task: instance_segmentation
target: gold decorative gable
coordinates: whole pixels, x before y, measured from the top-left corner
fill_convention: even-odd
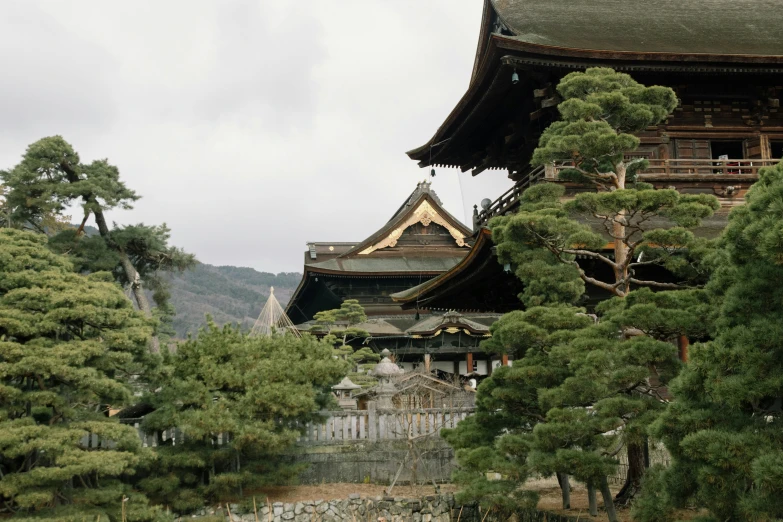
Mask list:
[[[407,228],[417,223],[421,223],[425,227],[430,225],[433,222],[447,229],[450,234],[455,240],[457,245],[461,247],[465,245],[465,235],[455,228],[436,211],[429,202],[425,200],[418,206],[408,218],[399,227],[395,229],[387,236],[377,243],[358,253],[361,255],[369,254],[379,249],[396,246],[397,242]]]

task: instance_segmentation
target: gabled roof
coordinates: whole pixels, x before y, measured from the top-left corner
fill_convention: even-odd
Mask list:
[[[489,325],[476,321],[457,312],[450,311],[441,316],[435,315],[419,322],[406,330],[407,333],[418,335],[434,335],[443,330],[463,330],[472,334],[485,335],[489,334]],[[495,321],[501,316],[498,314],[491,314]]]
[[[295,321],[302,322],[313,317],[317,311],[339,307],[342,299],[346,298],[343,290],[336,291],[335,287],[344,288],[352,283],[345,279],[371,279],[378,283],[377,295],[362,295],[374,315],[389,313],[399,309],[382,291],[381,285],[395,284],[400,287],[399,282],[423,281],[450,270],[466,255],[469,249],[467,242],[472,231],[444,209],[442,203],[428,182],[421,182],[381,228],[363,241],[356,243],[309,242],[305,253],[303,277],[288,304],[286,311]],[[386,281],[393,279],[398,283]]]
[[[342,253],[322,262],[307,263],[306,271],[325,273],[347,272],[352,273],[439,273],[451,269],[467,252],[467,239],[473,232],[442,207],[442,203],[428,182],[421,182],[386,224],[366,239],[349,247],[345,243]],[[406,229],[416,223],[421,223],[427,226],[434,223],[445,228],[453,238],[454,242],[451,248],[420,248],[413,256],[411,252],[389,252],[384,250],[396,246],[398,240]],[[321,243],[310,243],[310,245],[321,245]]]

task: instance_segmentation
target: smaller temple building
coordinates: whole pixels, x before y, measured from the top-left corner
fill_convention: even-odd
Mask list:
[[[368,318],[366,322],[351,326],[367,331],[371,337],[353,343],[371,347],[377,354],[388,348],[395,363],[408,372],[424,366],[445,381],[458,382],[469,375],[486,376],[496,367],[507,362],[498,358],[492,359],[479,348],[480,341],[490,336],[490,327],[501,315],[492,311],[451,310],[418,305],[415,301],[403,304],[394,301],[391,295],[422,285],[461,264],[470,250],[472,231],[446,211],[429,182],[421,182],[385,225],[365,240],[355,243],[311,242],[306,252],[303,278],[285,310],[300,332],[316,332],[314,316],[321,311],[339,308],[344,300],[355,299],[362,305]]]

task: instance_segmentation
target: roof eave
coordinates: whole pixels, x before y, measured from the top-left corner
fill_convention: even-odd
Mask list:
[[[610,66],[620,70],[685,70],[704,73],[761,73],[778,74],[783,72],[783,55],[759,55],[620,51],[608,50],[568,48],[523,42],[515,38],[491,33],[479,68],[466,92],[429,141],[423,145],[406,153],[413,161],[418,161],[421,168],[433,165],[456,166],[446,162],[439,163],[438,158],[448,148],[449,142],[472,112],[487,95],[487,85],[492,83],[503,67],[512,67],[526,63],[531,65],[581,69],[592,66]],[[621,62],[640,62],[631,64]]]

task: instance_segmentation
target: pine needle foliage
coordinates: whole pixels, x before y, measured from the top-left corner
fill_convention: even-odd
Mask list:
[[[348,375],[352,382],[366,388],[374,386],[379,381],[369,374],[381,359],[380,355],[374,352],[367,346],[360,346],[357,350],[354,345],[358,343],[362,343],[370,337],[370,333],[357,325],[368,321],[364,309],[356,299],[349,299],[344,301],[339,309],[320,311],[314,317],[316,324],[313,331],[324,333],[324,341],[333,345],[336,356],[350,362],[350,371]]]
[[[53,235],[50,245],[56,252],[68,255],[80,271],[110,271],[120,284],[131,289],[139,309],[150,317],[155,316],[169,324],[173,311],[169,303],[168,284],[160,273],[186,270],[195,266],[195,257],[178,248],[169,246],[170,231],[165,224],[152,226],[142,224],[110,227],[104,213],[112,209],[130,209],[140,196],[124,184],[118,168],[105,159],[82,163],[78,154],[71,145],[59,135],[39,139],[28,147],[19,164],[7,171],[0,171],[0,177],[6,188],[5,202],[11,223],[42,232],[52,232],[52,218],[62,217],[64,211],[73,204],[80,204],[84,212],[84,223],[92,216],[99,230],[99,236],[86,237],[78,230],[69,228]],[[143,288],[150,290],[159,308],[154,314]],[[157,335],[153,335],[151,346],[152,351],[159,351]]]
[[[671,516],[671,508],[692,505],[708,510],[717,521],[767,521],[783,519],[783,341],[783,203],[783,165],[760,170],[760,179],[748,192],[745,205],[733,210],[720,244],[728,255],[707,288],[722,304],[715,324],[716,336],[711,342],[692,345],[690,362],[671,386],[676,399],[652,428],[652,433],[664,441],[673,458],[673,463],[644,494],[660,502],[646,501],[637,508],[636,517],[643,522],[650,522]]]
[[[119,517],[124,494],[131,498],[126,504],[128,520],[155,520],[160,514],[146,504],[145,496],[132,490],[125,482],[136,470],[154,460],[151,452],[142,448],[136,430],[107,416],[108,405],[120,406],[132,400],[131,381],[156,366],[157,357],[147,354],[146,345],[152,332],[151,323],[138,313],[106,272],[85,276],[74,273],[70,262],[46,248],[46,236],[10,229],[0,230],[0,472],[0,510],[22,519],[76,520]],[[103,444],[98,448],[84,447],[83,439],[94,434]]]
[[[719,207],[716,197],[705,195],[683,195],[674,190],[655,190],[650,185],[636,182],[636,173],[647,166],[646,160],[626,158],[639,147],[640,140],[631,134],[663,121],[678,103],[674,92],[667,87],[645,87],[627,75],[602,67],[566,75],[557,87],[563,100],[558,107],[562,119],[545,130],[533,155],[532,164],[564,163],[571,166],[560,171],[561,180],[589,184],[597,191],[580,193],[571,201],[563,203],[564,187],[558,183],[539,184],[528,189],[522,196],[519,211],[513,215],[493,218],[490,224],[500,261],[514,266],[517,275],[527,287],[520,297],[527,307],[553,302],[572,302],[581,295],[586,283],[613,296],[624,297],[635,287],[678,288],[678,284],[639,277],[648,266],[661,265],[675,272],[692,264],[683,262],[683,251],[695,241],[691,230]],[[590,262],[608,268],[612,278],[601,278],[583,267]],[[611,244],[612,255],[606,251]],[[579,264],[577,257],[586,260]]]
[[[281,484],[296,477],[301,468],[288,464],[281,454],[296,441],[302,425],[328,404],[331,386],[340,381],[346,370],[346,362],[334,358],[332,346],[307,335],[300,339],[291,335],[253,337],[232,326],[218,327],[210,322],[196,337],[179,345],[176,353],[169,357],[159,391],[149,398],[156,410],[145,417],[144,429],[150,432],[178,429],[185,435],[178,439],[162,441],[157,449],[158,457],[154,472],[139,483],[156,502],[170,506],[180,514],[203,506],[205,502],[217,502],[242,495],[247,488]]]

